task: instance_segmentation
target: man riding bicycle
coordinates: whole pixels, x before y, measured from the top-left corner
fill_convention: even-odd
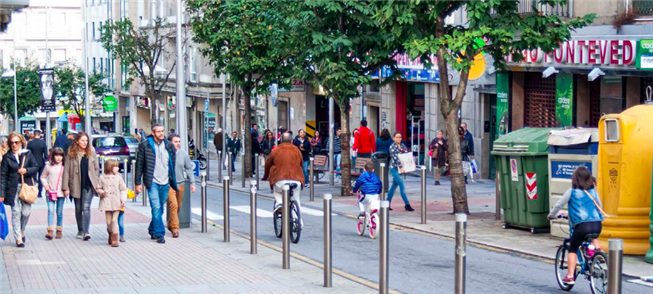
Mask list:
[[[297,147],[292,144],[292,135],[289,133],[284,133],[281,139],[281,143],[272,151],[265,164],[265,172],[263,177],[263,181],[269,181],[275,200],[275,214],[282,206],[282,196],[283,186],[295,184],[295,188],[292,191],[295,199],[300,209],[300,190],[304,187],[303,158],[301,153]]]

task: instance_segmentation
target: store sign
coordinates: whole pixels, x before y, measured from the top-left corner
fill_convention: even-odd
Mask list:
[[[639,40],[638,43],[637,50],[636,65],[637,69],[646,70],[653,70],[653,40]]]
[[[582,166],[587,167],[592,172],[592,162],[581,162],[559,161],[551,161],[551,173],[552,178],[565,179],[571,179],[574,172],[577,168]]]
[[[394,58],[403,78],[408,81],[409,81],[440,83],[440,74],[437,65],[437,58],[434,54],[429,57],[432,65],[430,69],[426,68],[419,58],[415,59],[411,59],[408,54],[397,54]],[[371,77],[376,79],[383,78],[387,78],[393,75],[394,72],[388,67],[383,67],[383,68],[370,74]],[[450,69],[448,76],[448,81],[453,85],[457,84],[460,79],[460,76],[458,72]]]
[[[496,137],[498,138],[508,133],[509,113],[509,95],[510,85],[508,73],[497,73],[497,100],[496,129]]]
[[[585,67],[590,68],[596,65],[601,65],[605,67],[626,67],[631,66],[635,62],[636,52],[636,40],[572,40],[561,43],[560,47],[549,53],[544,52],[542,49],[527,50],[523,51],[524,59],[520,61],[514,60],[512,55],[505,57],[509,64],[515,64],[523,66],[549,66],[572,67]]]
[[[291,84],[291,89],[289,89],[279,88],[278,91],[283,92],[303,92],[305,89],[305,84],[304,80],[298,79],[292,79]]]
[[[102,104],[104,111],[108,112],[112,112],[116,110],[118,105],[118,103],[117,99],[113,96],[107,96],[102,100]]]
[[[573,124],[573,95],[574,91],[573,86],[573,74],[565,73],[559,73],[556,77],[556,120],[559,125],[563,127],[572,126]]]

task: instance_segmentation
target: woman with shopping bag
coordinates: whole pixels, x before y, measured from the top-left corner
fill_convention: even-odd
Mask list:
[[[12,225],[17,247],[21,248],[25,247],[25,229],[31,213],[31,205],[36,202],[38,191],[33,178],[37,173],[39,169],[38,163],[29,150],[24,149],[27,144],[23,136],[13,131],[7,138],[11,149],[4,155],[0,169],[0,202],[4,202],[5,205],[11,207],[12,213]]]
[[[465,131],[463,127],[459,127],[459,131],[460,144],[462,160],[463,170],[465,177],[465,184],[468,184],[467,177],[469,176],[473,179],[473,175],[469,156],[471,152],[471,147],[468,141],[465,137]]]
[[[441,174],[447,164],[447,148],[448,148],[446,140],[443,135],[443,131],[439,130],[437,133],[437,137],[432,140],[429,147],[429,154],[432,160],[433,173],[436,186],[440,184],[439,179],[440,181]]]
[[[399,187],[401,196],[405,204],[405,211],[414,211],[410,204],[405,191],[405,186],[403,180],[400,175],[409,171],[406,165],[410,165],[413,171],[415,169],[413,161],[411,166],[412,155],[402,142],[402,135],[400,132],[396,132],[393,136],[394,143],[390,147],[390,172],[393,182],[388,193],[387,201],[391,204],[391,202],[397,187]],[[392,208],[388,209],[392,211]]]

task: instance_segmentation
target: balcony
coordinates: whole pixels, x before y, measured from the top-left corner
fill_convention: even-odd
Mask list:
[[[650,17],[653,16],[653,0],[629,0],[631,1],[626,1],[628,6],[628,2],[630,2],[630,6],[629,9],[631,10],[639,16],[645,17],[644,16]]]
[[[518,12],[521,14],[528,14],[537,11],[541,14],[546,15],[557,15],[561,17],[568,18],[570,17],[572,12],[570,8],[574,6],[574,0],[568,0],[567,4],[561,5],[553,6],[541,4],[539,0],[521,0],[518,7]]]

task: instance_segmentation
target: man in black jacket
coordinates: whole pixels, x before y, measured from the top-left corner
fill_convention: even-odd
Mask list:
[[[27,149],[31,151],[32,154],[36,160],[39,168],[38,174],[34,177],[38,182],[38,186],[39,192],[38,197],[42,197],[41,193],[43,188],[40,180],[38,180],[43,171],[44,167],[45,167],[45,163],[48,157],[48,147],[45,142],[45,141],[41,139],[41,134],[42,134],[40,130],[34,130],[34,139],[30,141],[27,145]]]
[[[252,129],[251,135],[252,153],[252,160],[251,165],[253,173],[254,174],[255,174],[259,171],[256,170],[256,164],[255,160],[257,160],[257,158],[256,153],[260,156],[262,155],[263,151],[258,140],[258,134],[256,130]]]
[[[165,244],[165,226],[162,217],[167,200],[170,188],[178,191],[175,175],[176,152],[174,146],[169,141],[165,139],[165,134],[163,126],[159,124],[152,124],[152,134],[140,143],[137,155],[135,175],[136,193],[138,194],[142,192],[142,184],[145,184],[150,201],[152,214],[152,220],[148,229],[151,239],[156,239],[158,243]]]
[[[300,151],[302,155],[303,159],[303,164],[302,166],[304,174],[305,180],[306,185],[309,185],[308,174],[308,170],[311,153],[311,146],[309,141],[304,130],[300,129],[296,138],[293,143]]]

